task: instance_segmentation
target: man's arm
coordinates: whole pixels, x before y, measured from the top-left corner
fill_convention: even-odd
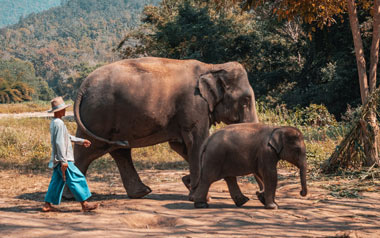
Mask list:
[[[79,144],[85,146],[86,148],[90,146],[91,144],[91,142],[89,140],[80,138],[70,135],[69,136],[71,141],[75,143],[75,144]]]
[[[83,145],[84,141],[84,139],[80,138],[77,137],[70,134],[69,135],[71,142],[75,142],[73,143]]]

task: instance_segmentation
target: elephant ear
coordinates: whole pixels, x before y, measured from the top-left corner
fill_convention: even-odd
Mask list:
[[[225,87],[224,81],[223,81],[219,75],[221,73],[218,71],[216,72],[212,72],[201,75],[199,80],[198,81],[198,86],[201,96],[207,101],[209,108],[209,109],[212,113],[217,103],[221,101],[224,95]]]
[[[281,128],[275,128],[272,132],[268,143],[276,152],[279,155],[283,148],[282,131],[279,129]]]

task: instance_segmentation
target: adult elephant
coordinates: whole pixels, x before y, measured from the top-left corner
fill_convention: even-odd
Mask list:
[[[140,198],[151,192],[150,188],[143,184],[132,163],[131,149],[169,142],[170,147],[179,154],[189,163],[191,173],[182,179],[188,188],[194,187],[199,171],[199,152],[201,144],[209,134],[209,129],[212,124],[223,122],[227,124],[245,122],[259,122],[256,114],[254,93],[248,81],[247,73],[241,64],[234,62],[230,62],[223,64],[207,64],[194,60],[175,60],[171,59],[147,57],[143,58],[122,60],[99,68],[93,72],[84,80],[78,92],[74,108],[75,118],[78,125],[77,136],[90,139],[93,143],[90,148],[75,147],[75,162],[79,169],[85,174],[91,162],[109,152],[116,162],[122,179],[123,184],[129,197],[134,198]]]

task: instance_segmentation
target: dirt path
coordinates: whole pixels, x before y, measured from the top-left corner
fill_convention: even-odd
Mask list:
[[[187,172],[183,171],[140,171],[142,180],[152,188],[153,192],[143,199],[128,199],[123,188],[117,173],[105,175],[88,175],[89,183],[93,194],[92,201],[100,202],[100,207],[96,212],[82,213],[77,202],[65,201],[60,205],[61,213],[41,213],[40,209],[49,181],[49,174],[38,175],[34,174],[16,174],[11,171],[1,171],[0,176],[0,223],[1,237],[168,237],[380,237],[380,193],[362,193],[363,199],[339,199],[328,195],[329,192],[321,188],[321,182],[309,184],[310,193],[305,199],[299,196],[300,185],[297,177],[293,176],[280,180],[277,196],[277,201],[280,206],[280,210],[266,210],[255,197],[256,185],[245,182],[240,182],[242,190],[251,200],[241,208],[236,208],[230,198],[224,181],[215,182],[210,191],[212,198],[209,209],[195,210],[192,202],[187,201],[187,191],[179,179]]]

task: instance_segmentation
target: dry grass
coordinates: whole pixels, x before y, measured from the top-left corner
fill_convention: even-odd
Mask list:
[[[0,120],[0,167],[12,169],[22,167],[28,169],[40,169],[44,163],[49,161],[50,155],[50,145],[49,124],[47,119],[40,119],[37,118],[33,119],[4,119]]]
[[[43,112],[48,110],[52,107],[49,101],[33,101],[31,102],[18,103],[4,104],[0,104],[0,113],[16,113],[35,112]],[[73,102],[71,101],[66,101],[66,103],[73,104]],[[72,110],[71,106],[68,110]]]
[[[27,119],[0,119],[0,167],[6,169],[18,169],[30,171],[36,170],[40,171],[45,170],[50,159],[51,148],[50,145],[50,135],[49,128],[50,120],[45,118],[31,118]],[[133,150],[133,157],[135,164],[138,169],[182,169],[187,168],[187,163],[177,154],[171,150],[167,143]],[[90,169],[106,171],[116,171],[116,166],[110,156],[106,155],[92,163]],[[66,124],[70,133],[75,135],[76,123],[67,121]]]

